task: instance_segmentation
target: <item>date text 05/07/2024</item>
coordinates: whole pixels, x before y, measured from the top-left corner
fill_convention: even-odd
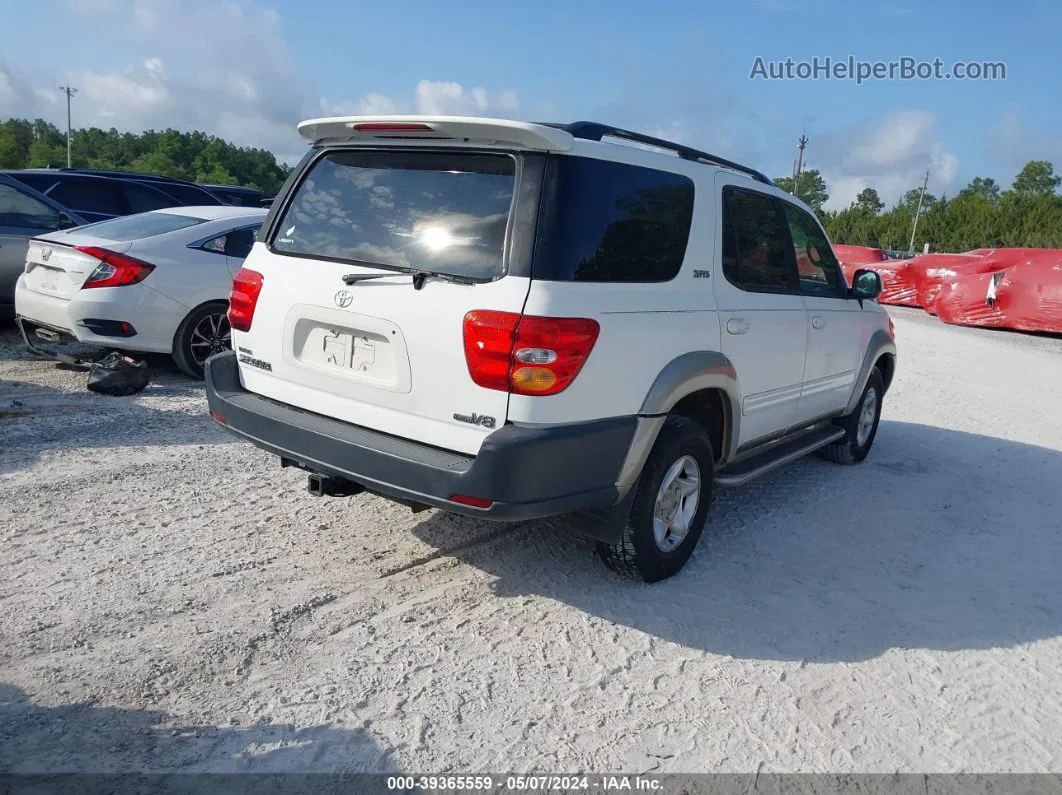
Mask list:
[[[571,776],[553,775],[516,775],[507,777],[479,775],[413,776],[388,776],[387,789],[402,792],[449,792],[462,791],[481,792],[564,791],[632,791],[653,792],[660,791],[663,785],[660,779],[643,776],[605,775],[594,776],[578,775]]]

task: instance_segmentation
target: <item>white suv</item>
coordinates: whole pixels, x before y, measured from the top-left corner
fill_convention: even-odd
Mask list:
[[[734,486],[817,449],[836,462],[859,463],[874,441],[884,395],[894,374],[896,351],[891,321],[875,300],[882,286],[875,272],[859,271],[848,288],[825,233],[807,207],[754,170],[686,147],[589,122],[553,125],[461,117],[362,117],[311,120],[298,127],[313,146],[280,193],[234,285],[229,310],[234,351],[210,358],[206,377],[211,415],[228,429],[310,473],[310,491],[334,496],[370,492],[407,504],[505,521],[572,513],[573,526],[598,539],[604,561],[617,570],[648,582],[667,578],[683,567],[702,533],[714,486]]]

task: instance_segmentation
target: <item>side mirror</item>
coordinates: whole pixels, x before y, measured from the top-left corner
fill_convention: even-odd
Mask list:
[[[58,229],[61,230],[72,228],[78,225],[65,213],[60,213],[58,219]]]
[[[882,281],[879,274],[873,270],[861,269],[856,271],[853,277],[852,286],[850,293],[850,297],[860,300],[874,300],[879,296],[883,289]]]

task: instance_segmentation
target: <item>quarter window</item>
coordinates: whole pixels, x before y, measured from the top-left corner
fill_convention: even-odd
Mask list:
[[[795,278],[788,249],[788,239],[783,218],[773,197],[752,191],[728,188],[723,191],[722,225],[723,229],[722,263],[724,276],[738,288],[754,291],[790,291],[795,289]]]
[[[260,227],[257,226],[233,231],[224,236],[224,252],[227,256],[239,259],[243,259],[248,256],[254,243]]]
[[[788,224],[792,241],[801,291],[814,294],[843,297],[845,291],[841,286],[844,282],[840,274],[839,264],[825,235],[815,220],[801,209],[787,202],[783,202],[784,211]]]
[[[683,175],[620,163],[573,156],[560,156],[550,160],[546,178],[549,199],[540,220],[533,273],[535,279],[566,281],[647,283],[668,281],[677,275],[684,260],[693,213],[694,183]]]

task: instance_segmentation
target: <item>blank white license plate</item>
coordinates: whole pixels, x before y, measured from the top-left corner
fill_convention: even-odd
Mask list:
[[[42,290],[53,292],[58,290],[60,274],[61,272],[55,269],[39,268],[38,287]]]

